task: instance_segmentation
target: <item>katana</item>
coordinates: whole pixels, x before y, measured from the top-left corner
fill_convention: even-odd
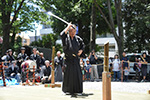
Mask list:
[[[51,12],[47,12],[47,14],[54,17],[67,24],[68,24],[70,23],[61,18],[55,15]]]
[[[67,24],[67,25],[70,24],[70,23],[59,17],[55,15],[51,12],[47,12],[47,14],[54,17]],[[76,28],[72,26],[74,29]]]

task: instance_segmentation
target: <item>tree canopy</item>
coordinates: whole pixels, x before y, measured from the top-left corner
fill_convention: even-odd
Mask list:
[[[46,11],[50,11],[54,14],[60,17],[69,22],[71,22],[76,25],[78,26],[78,35],[82,37],[86,45],[85,52],[88,53],[89,51],[90,40],[90,36],[91,18],[91,12],[92,2],[94,1],[86,0],[70,0],[72,1],[64,0],[40,0],[43,2],[39,2],[38,5],[42,6]],[[97,10],[96,13],[96,17],[95,15],[96,23],[96,34],[101,34],[105,33],[109,31],[108,27],[104,20],[100,17],[101,15]],[[50,24],[53,29],[54,33],[59,35],[59,34],[66,26],[66,24],[65,24],[59,20],[55,18],[51,17],[50,20],[51,21],[46,23]],[[108,12],[105,3],[107,3],[103,1],[103,10],[108,16]]]
[[[1,0],[0,5],[0,34],[3,38],[2,53],[4,53],[10,47],[17,47],[14,41],[16,33],[20,33],[21,31],[30,30],[32,31],[34,29],[33,24],[35,22],[39,22],[45,25],[50,25],[54,32],[53,34],[42,37],[42,40],[39,40],[31,44],[31,45],[49,48],[53,45],[56,45],[55,41],[59,38],[59,34],[67,25],[59,20],[53,17],[46,15],[44,11],[50,11],[54,14],[62,18],[67,21],[72,23],[78,26],[78,35],[82,37],[86,46],[85,53],[89,53],[90,45],[95,45],[95,38],[98,33],[99,35],[109,33],[113,34],[117,42],[120,56],[125,49],[128,52],[140,52],[143,50],[150,50],[150,34],[149,36],[150,30],[150,0],[124,0],[126,1],[120,0],[69,0],[71,1],[65,0]],[[90,43],[91,39],[90,38],[90,34],[93,29],[95,30],[93,36],[93,44]],[[116,29],[116,28],[118,28],[118,33]],[[123,27],[124,29],[126,31],[123,31]],[[42,11],[39,9],[43,9]]]
[[[16,33],[18,33],[22,31],[28,30],[32,30],[34,25],[30,24],[36,21],[40,21],[43,17],[45,15],[41,13],[38,8],[34,6],[34,0],[33,1],[31,0],[1,0],[0,5],[0,31],[1,29],[0,33],[3,37],[2,51],[3,55],[7,49],[11,46],[13,47],[14,43],[14,41]],[[12,36],[10,40],[10,37],[10,33],[12,33]]]
[[[149,51],[150,49],[150,34],[149,36],[150,32],[150,1],[148,0],[126,0],[126,2],[124,4],[124,15],[125,31],[125,46],[126,51],[131,52],[139,52],[139,54],[142,50],[146,50]]]
[[[57,41],[58,37],[56,34],[51,34],[53,33],[42,36],[42,39],[40,39],[31,43],[30,45],[33,46],[46,48],[50,48],[51,49],[54,45],[55,47],[57,52],[58,51],[62,51],[62,46],[60,44],[56,44],[56,39]]]

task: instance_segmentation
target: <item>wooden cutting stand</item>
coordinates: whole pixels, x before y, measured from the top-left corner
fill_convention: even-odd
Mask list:
[[[104,45],[104,64],[102,76],[102,88],[103,90],[102,89],[103,100],[111,100],[111,73],[109,71],[109,42],[106,42]]]
[[[54,62],[55,50],[55,46],[53,46],[52,53],[52,64],[51,77],[51,84],[46,84],[43,86],[47,87],[51,87],[52,88],[57,87],[61,87],[61,84],[55,84],[55,69]]]
[[[148,94],[150,94],[150,90],[148,90]]]

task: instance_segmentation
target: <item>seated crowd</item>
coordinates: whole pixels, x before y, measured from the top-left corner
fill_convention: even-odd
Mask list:
[[[0,62],[4,62],[3,67],[4,65],[5,77],[7,79],[15,78],[16,79],[18,83],[23,82],[21,83],[26,82],[26,78],[27,72],[26,72],[28,64],[25,63],[23,66],[22,63],[27,61],[30,60],[35,62],[36,64],[35,77],[37,82],[42,82],[43,84],[46,83],[50,83],[51,81],[51,69],[50,62],[49,60],[45,60],[44,56],[42,52],[40,54],[39,51],[38,52],[37,48],[33,48],[32,52],[34,52],[29,56],[28,57],[26,53],[25,52],[25,48],[23,47],[21,47],[21,51],[16,58],[16,60],[14,56],[13,55],[13,51],[11,49],[7,50],[5,55],[2,57],[0,57]],[[62,81],[62,75],[58,74],[58,73],[62,73],[62,60],[63,60],[60,55],[60,51],[57,53],[57,57],[55,57],[55,75],[56,77],[55,81]],[[31,76],[32,78],[33,72],[30,70],[34,70],[32,69],[29,70],[29,80]],[[61,69],[61,72],[60,71]]]

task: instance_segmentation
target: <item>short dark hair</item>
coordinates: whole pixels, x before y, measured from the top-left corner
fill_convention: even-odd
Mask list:
[[[147,55],[146,52],[143,52],[142,55],[143,57],[144,54]]]
[[[114,58],[117,56],[118,57],[117,53],[116,55],[115,53]]]

